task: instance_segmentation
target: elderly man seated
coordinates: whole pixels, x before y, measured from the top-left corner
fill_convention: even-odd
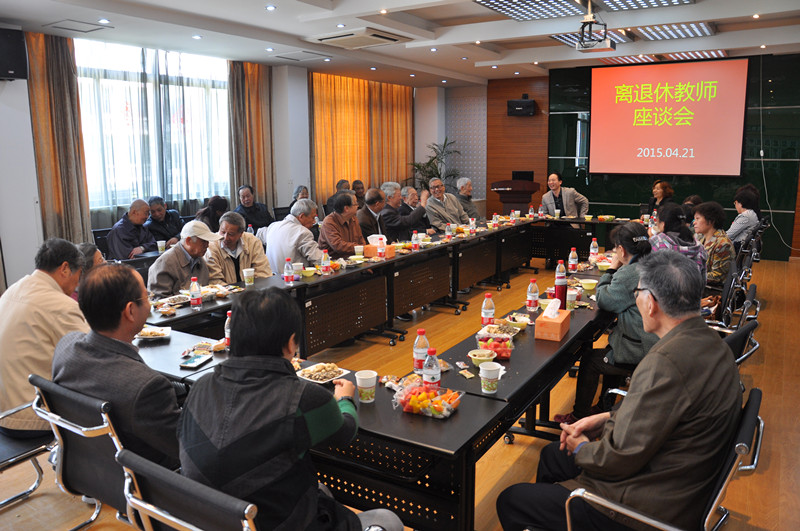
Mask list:
[[[565,502],[572,489],[580,487],[643,512],[680,529],[698,529],[727,447],[725,443],[731,439],[738,423],[742,399],[737,367],[730,349],[700,316],[700,300],[705,282],[694,262],[675,251],[668,250],[651,254],[639,262],[639,284],[635,290],[637,306],[643,318],[644,330],[661,338],[644,357],[633,374],[628,393],[617,411],[586,417],[571,425],[563,424],[560,440],[545,447],[541,453],[536,484],[517,484],[502,492],[497,501],[497,513],[504,529],[566,529]],[[605,512],[579,501],[571,514],[574,529],[628,529],[632,522],[619,514]]]
[[[245,220],[245,230],[247,225],[252,225],[254,231],[258,231],[260,228],[268,226],[274,221],[266,205],[262,203],[255,202],[254,189],[249,185],[239,186],[238,193],[240,204],[234,211],[240,214]]]
[[[331,258],[335,259],[348,257],[354,254],[354,245],[364,245],[365,241],[358,222],[356,218],[357,206],[355,195],[350,191],[340,193],[334,202],[334,212],[325,217],[320,229],[319,245],[323,250],[327,249]]]
[[[148,273],[148,290],[157,297],[166,297],[177,293],[183,289],[189,289],[192,277],[197,277],[200,284],[205,286],[209,282],[209,271],[203,257],[210,243],[222,239],[221,235],[212,232],[205,223],[195,220],[185,224],[181,232],[181,242],[161,255],[150,267]]]
[[[410,241],[415,226],[418,226],[426,216],[426,206],[428,198],[426,193],[423,199],[417,207],[407,214],[402,212],[403,199],[401,195],[401,188],[399,184],[395,182],[386,182],[381,185],[381,190],[386,194],[386,205],[382,211],[381,216],[386,225],[386,232],[391,241]],[[420,234],[424,235],[427,232],[423,230]]]
[[[177,210],[167,209],[163,198],[159,196],[152,196],[148,200],[150,215],[143,226],[150,231],[156,241],[162,240],[166,242],[166,248],[170,248],[180,240],[180,232],[184,224]]]
[[[222,237],[221,241],[210,243],[205,254],[205,259],[209,272],[209,282],[230,284],[243,281],[242,270],[250,268],[255,269],[255,278],[265,278],[271,276],[272,272],[261,242],[255,235],[245,232],[245,218],[236,212],[227,212],[221,216],[219,233]]]
[[[128,211],[115,224],[107,235],[110,257],[121,260],[131,259],[144,252],[157,250],[156,240],[144,225],[150,214],[150,208],[147,202],[141,199],[137,199],[130,206]]]
[[[456,196],[469,218],[474,218],[478,221],[485,221],[485,218],[480,215],[476,207],[472,201],[472,195],[473,187],[470,179],[466,177],[462,177],[457,180],[457,187],[459,192]]]
[[[427,203],[426,209],[431,225],[439,232],[444,232],[447,224],[457,225],[469,223],[469,218],[458,199],[453,195],[445,192],[445,187],[443,182],[440,178],[435,178],[430,180],[429,184],[432,196]]]
[[[111,417],[121,441],[125,447],[153,461],[169,466],[178,466],[178,443],[176,431],[180,410],[176,393],[170,381],[164,376],[146,365],[133,344],[134,337],[142,328],[150,314],[148,295],[140,275],[128,265],[110,264],[94,267],[82,282],[79,292],[79,305],[91,327],[90,333],[74,332],[66,335],[56,347],[52,365],[53,381],[67,388],[112,403]]]
[[[379,189],[371,188],[365,193],[364,206],[358,210],[356,216],[361,229],[363,238],[367,239],[371,235],[376,234],[387,235],[386,226],[381,214],[386,203],[385,198],[385,194]],[[386,241],[391,242],[391,238]]]
[[[291,208],[290,214],[282,221],[271,224],[267,229],[259,231],[259,235],[266,246],[269,261],[274,271],[281,271],[286,259],[290,258],[293,263],[302,263],[306,266],[310,266],[320,261],[323,254],[322,250],[314,239],[313,234],[310,229],[314,225],[317,206],[311,199],[298,199]]]
[[[398,210],[399,214],[405,216],[410,214],[421,204],[426,208],[430,193],[427,189],[418,194],[416,189],[410,186],[406,186],[401,189],[402,202]],[[432,235],[436,233],[436,229],[431,226],[430,221],[427,215],[427,209],[425,213],[417,223],[411,225],[411,230],[417,230],[419,234],[423,234]]]

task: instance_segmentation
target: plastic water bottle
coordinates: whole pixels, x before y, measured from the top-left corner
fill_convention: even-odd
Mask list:
[[[533,204],[529,205],[528,217],[530,218],[534,218],[536,213],[534,209]]]
[[[495,306],[490,293],[485,293],[485,299],[482,305],[481,312],[481,323],[483,326],[487,325],[494,324]]]
[[[284,281],[288,284],[292,284],[294,277],[294,272],[291,260],[288,256],[285,261],[283,276]]]
[[[190,303],[192,311],[196,312],[201,310],[202,304],[202,298],[201,289],[197,277],[191,277],[190,292]]]
[[[656,229],[657,221],[657,211],[658,210],[654,209],[650,217],[648,224],[648,228],[651,229],[651,233],[655,233]]]
[[[566,271],[563,260],[559,260],[555,272],[555,298],[560,299],[560,309],[566,309],[567,286]]]
[[[469,218],[469,231],[470,235],[475,235],[476,233],[476,222],[475,218]]]
[[[251,234],[255,234],[255,232],[252,226],[252,224],[248,224],[247,231],[247,232]]]
[[[492,224],[491,222],[492,229],[498,229],[499,225],[499,217],[497,213],[494,213],[492,219]]]
[[[330,275],[331,271],[330,258],[327,249],[323,250],[323,254],[320,265],[321,269],[323,275]]]
[[[320,217],[316,216],[314,218],[314,225],[319,226],[320,222],[319,223],[319,218]]]
[[[411,239],[412,247],[412,251],[418,251],[420,247],[420,239],[417,231],[415,230],[414,229]]]
[[[452,238],[453,232],[452,233],[452,228],[450,223],[447,223],[445,229],[445,237],[448,239]]]
[[[569,272],[573,273],[577,273],[578,257],[575,247],[572,247],[568,259],[568,268]]]
[[[429,343],[425,334],[425,329],[419,328],[417,331],[417,337],[415,340],[413,347],[413,370],[415,374],[423,374],[423,367],[427,354],[428,350],[430,347]]]
[[[377,257],[382,260],[384,260],[386,256],[386,238],[381,236],[378,240],[377,251]]]
[[[544,208],[542,204],[540,204],[538,210],[538,216],[539,218],[543,218],[545,217],[545,213]]]
[[[425,391],[437,391],[440,389],[441,371],[435,348],[428,348],[426,357],[424,361],[422,371],[423,387]]]
[[[599,251],[598,243],[596,238],[592,238],[592,241],[590,245],[589,254],[589,262],[593,264],[596,263],[598,257]]]
[[[231,333],[231,316],[232,312],[229,310],[227,313],[227,317],[224,325],[225,343],[225,348],[226,352],[230,353]]]
[[[527,311],[530,313],[536,313],[539,309],[539,291],[537,283],[535,278],[531,278],[527,291],[526,303]]]

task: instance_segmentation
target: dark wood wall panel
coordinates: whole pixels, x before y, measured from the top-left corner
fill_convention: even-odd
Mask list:
[[[487,89],[487,173],[486,208],[487,216],[491,216],[493,212],[504,212],[497,193],[491,191],[491,182],[510,179],[512,171],[534,171],[534,180],[540,184],[540,191],[532,197],[537,207],[542,193],[546,191],[546,185],[548,158],[548,118],[549,102],[548,98],[549,82],[547,77],[519,78],[489,81]],[[511,99],[521,99],[523,92],[536,102],[536,114],[531,117],[521,117],[507,116],[507,101]]]
[[[796,201],[794,221],[793,230],[792,247],[796,249],[799,245],[798,244],[800,241],[800,172],[798,175],[798,189],[796,197]],[[793,257],[800,257],[800,251],[792,249],[790,256]]]

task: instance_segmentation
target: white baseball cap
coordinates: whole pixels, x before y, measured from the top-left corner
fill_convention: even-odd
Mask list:
[[[186,223],[183,227],[181,233],[181,240],[191,236],[198,237],[209,242],[221,240],[222,236],[211,231],[206,224],[200,221],[194,220]]]

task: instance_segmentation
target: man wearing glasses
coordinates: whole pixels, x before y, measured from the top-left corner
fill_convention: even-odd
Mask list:
[[[444,232],[447,224],[462,225],[469,223],[469,218],[459,201],[454,195],[445,192],[444,182],[439,178],[435,178],[428,182],[432,196],[427,203],[426,209],[431,225],[439,232]]]
[[[571,490],[580,487],[616,502],[624,504],[682,529],[697,528],[716,479],[717,471],[738,422],[742,401],[738,372],[732,353],[716,332],[711,330],[700,316],[700,300],[705,282],[694,262],[673,250],[650,254],[639,263],[640,281],[634,292],[645,330],[661,338],[650,350],[633,373],[628,393],[617,410],[583,418],[572,425],[562,424],[561,441],[545,446],[540,457],[536,484],[516,484],[502,492],[497,502],[498,514],[504,529],[566,529],[565,502]],[[573,526],[578,529],[628,530],[633,522],[620,515],[599,510],[580,500],[572,510]]]

